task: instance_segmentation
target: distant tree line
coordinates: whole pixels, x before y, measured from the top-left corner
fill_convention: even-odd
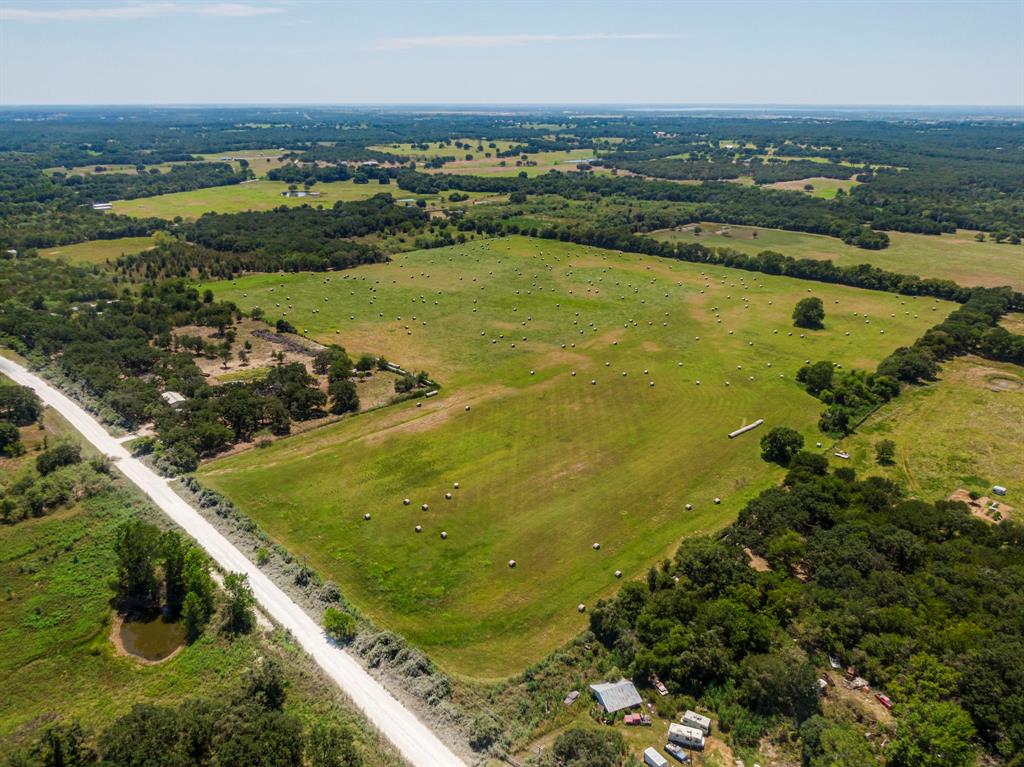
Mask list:
[[[237,184],[253,177],[252,172],[244,169],[236,173],[228,163],[204,163],[173,164],[165,173],[155,170],[133,174],[126,173],[76,174],[54,174],[54,181],[62,181],[65,189],[74,193],[77,202],[87,204],[123,199],[131,199],[219,186]]]

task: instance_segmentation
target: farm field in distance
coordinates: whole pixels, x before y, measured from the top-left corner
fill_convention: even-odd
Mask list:
[[[778,182],[765,186],[769,188],[804,192],[813,197],[832,199],[836,197],[836,192],[840,189],[847,191],[860,183],[852,179],[837,179],[825,177],[812,177],[798,180]],[[809,184],[814,188],[808,191],[804,188]]]
[[[633,579],[676,548],[680,537],[723,527],[752,495],[778,479],[783,471],[760,460],[759,430],[731,441],[726,433],[758,418],[800,430],[810,446],[826,439],[815,428],[822,405],[797,386],[793,376],[806,359],[829,359],[850,367],[872,367],[897,346],[909,344],[954,308],[947,303],[616,252],[517,236],[400,255],[390,262],[332,274],[254,275],[211,285],[217,298],[264,309],[270,322],[282,316],[314,340],[382,355],[410,370],[425,369],[444,386],[436,397],[369,412],[294,438],[208,463],[199,469],[201,481],[228,496],[276,540],[307,561],[381,627],[396,630],[432,655],[448,672],[478,678],[506,677],[543,657],[587,625],[576,609],[616,589],[616,569]],[[797,300],[810,294],[822,297],[828,314],[824,331],[798,331],[789,317]]]
[[[51,248],[40,251],[40,255],[44,257],[65,259],[72,263],[102,264],[109,260],[114,261],[123,255],[139,253],[156,246],[153,236],[147,237],[129,237],[105,240],[94,240]]]
[[[288,183],[263,180],[239,184],[205,188],[189,191],[114,202],[113,211],[120,214],[142,217],[151,216],[170,219],[179,216],[190,219],[198,217],[207,212],[228,213],[268,210],[284,205],[293,206],[304,205],[331,207],[335,202],[364,200],[381,193],[391,193],[396,199],[411,198],[424,198],[430,203],[439,201],[439,195],[418,195],[399,189],[394,183],[385,185],[377,183],[357,184],[350,180],[315,184],[310,191],[322,193],[316,197],[285,197],[281,194],[288,190]],[[468,193],[471,200],[489,196],[481,193]]]
[[[851,456],[851,464],[860,471],[889,476],[926,501],[946,498],[959,487],[990,495],[992,486],[999,484],[1016,490],[1024,486],[1024,464],[1021,460],[1020,438],[1024,428],[1024,377],[1019,366],[968,356],[944,363],[937,382],[905,390],[900,397],[882,406],[856,433],[843,441],[842,446]],[[875,460],[874,445],[883,439],[890,439],[896,443],[896,461],[892,467],[879,466]],[[1024,504],[1011,497],[1006,501],[1024,514]]]
[[[933,278],[950,279],[962,285],[993,287],[1009,285],[1016,290],[1024,290],[1024,247],[976,240],[974,232],[964,230],[939,236],[896,232],[888,232],[890,246],[882,250],[866,250],[847,245],[837,238],[808,233],[716,223],[702,223],[703,234],[695,235],[691,227],[683,230],[664,230],[650,234],[657,239],[678,242],[695,242],[711,247],[728,247],[744,253],[755,254],[765,250],[775,250],[793,258],[829,259],[842,266],[864,263],[892,271]]]

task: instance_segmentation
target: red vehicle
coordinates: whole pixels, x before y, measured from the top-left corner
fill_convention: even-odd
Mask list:
[[[876,693],[875,696],[878,701],[887,709],[891,709],[893,705],[891,699],[887,696],[881,693]]]
[[[626,714],[623,721],[626,726],[651,726],[652,722],[650,717],[644,714],[636,713],[631,714]]]

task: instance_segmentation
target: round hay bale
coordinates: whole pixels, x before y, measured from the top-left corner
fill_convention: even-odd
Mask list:
[[[615,573],[614,572],[616,578],[621,578],[622,576],[622,571],[620,570],[616,570]]]
[[[693,507],[691,503],[686,503],[685,506],[685,508],[687,511],[692,510]]]
[[[445,498],[448,500],[452,499],[452,493],[450,492],[446,492],[445,494]]]
[[[508,567],[514,569],[516,566],[516,560],[512,559],[508,561]]]
[[[817,442],[816,443],[816,447],[820,448],[822,447],[822,443],[819,441]]]
[[[410,505],[411,501],[409,498],[405,498],[403,501],[403,505],[407,505],[406,506]]]
[[[416,525],[415,528],[415,532],[418,533],[422,532],[422,526],[420,525]]]
[[[577,605],[577,610],[580,614],[581,613],[585,612],[586,608],[585,604],[581,603]]]
[[[597,542],[593,543],[592,548],[595,550],[600,550],[601,546],[600,543]]]
[[[470,411],[471,407],[468,405],[465,406],[465,411]]]
[[[442,540],[446,540],[448,536],[448,534],[445,530],[440,533],[440,537]]]
[[[455,489],[459,489],[460,485],[460,483],[458,482],[454,482],[453,484],[453,488]]]
[[[428,511],[429,510],[429,506],[427,503],[423,503],[420,508],[424,511]]]
[[[371,515],[370,513],[366,513],[362,516],[364,520],[368,521],[371,519]]]
[[[590,383],[592,384],[590,385],[596,385],[596,379],[592,379]]]
[[[648,383],[650,387],[654,387],[655,386],[655,382],[652,381]]]
[[[714,498],[714,502],[715,504],[719,504],[721,503],[721,499],[717,497]]]

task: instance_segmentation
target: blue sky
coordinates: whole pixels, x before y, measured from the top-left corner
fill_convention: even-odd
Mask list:
[[[272,103],[694,103],[968,105],[1023,105],[1024,97],[1024,2],[767,2],[388,2],[160,0],[156,2],[0,0],[0,104]]]

